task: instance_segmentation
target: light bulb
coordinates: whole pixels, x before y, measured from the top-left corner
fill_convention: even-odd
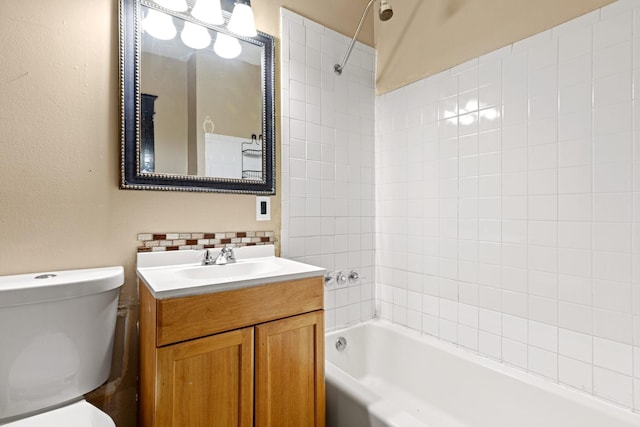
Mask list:
[[[185,22],[184,28],[181,33],[181,40],[189,47],[195,49],[202,49],[208,46],[211,41],[211,37],[207,29],[199,25],[189,22]]]
[[[233,12],[227,27],[231,31],[240,35],[248,37],[255,37],[257,34],[253,12],[251,6],[248,4],[237,2],[234,7]]]
[[[162,40],[169,40],[174,38],[177,32],[172,19],[169,15],[153,9],[149,9],[146,17],[141,21],[142,28],[153,37]]]
[[[188,6],[186,0],[154,0],[157,4],[167,9],[180,12],[188,11]]]
[[[222,33],[218,33],[214,45],[214,50],[217,55],[223,58],[227,59],[231,59],[236,57],[240,55],[242,48],[238,40],[238,39]]]
[[[190,14],[195,18],[203,22],[215,25],[220,25],[224,24],[224,20],[221,9],[220,0],[197,0],[197,1]]]

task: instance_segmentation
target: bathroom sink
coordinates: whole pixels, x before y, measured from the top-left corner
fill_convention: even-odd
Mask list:
[[[273,262],[265,261],[241,261],[236,263],[222,265],[194,266],[184,268],[176,270],[176,275],[183,278],[195,280],[206,279],[217,279],[226,278],[230,279],[238,277],[254,276],[272,272],[282,267]]]
[[[223,265],[201,265],[205,255],[205,250],[186,250],[159,252],[139,253],[137,257],[137,275],[150,291],[154,298],[159,299],[171,298],[219,292],[283,281],[290,281],[322,276],[327,272],[322,268],[275,256],[274,245],[234,248],[236,262]],[[210,249],[211,256],[214,260],[219,253],[219,249]]]

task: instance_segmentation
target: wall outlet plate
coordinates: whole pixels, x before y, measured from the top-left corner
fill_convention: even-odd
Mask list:
[[[271,219],[271,214],[270,197],[262,196],[256,196],[256,220],[260,221],[269,220]]]

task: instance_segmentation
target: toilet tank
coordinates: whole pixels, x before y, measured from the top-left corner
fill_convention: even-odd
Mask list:
[[[79,398],[103,384],[109,377],[117,311],[119,288],[124,282],[123,267],[100,268],[4,276],[0,276],[0,424],[14,418],[39,412]]]

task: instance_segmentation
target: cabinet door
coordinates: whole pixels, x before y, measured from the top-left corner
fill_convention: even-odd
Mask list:
[[[253,328],[245,328],[159,348],[157,352],[158,362],[157,376],[156,425],[160,427],[250,427],[253,423]]]
[[[267,323],[256,326],[256,386],[255,409],[256,427],[325,427],[324,347],[324,335],[323,314],[322,310]]]

